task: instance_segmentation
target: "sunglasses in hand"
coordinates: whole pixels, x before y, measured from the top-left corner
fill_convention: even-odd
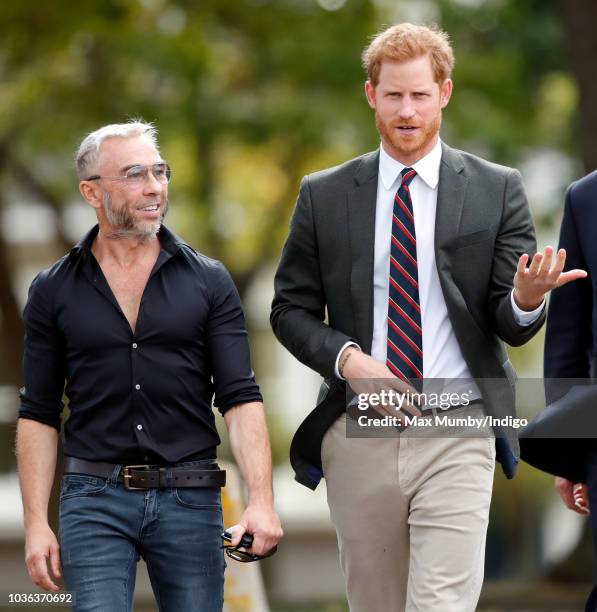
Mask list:
[[[222,547],[230,558],[237,561],[245,563],[262,560],[272,555],[277,551],[277,546],[275,546],[263,555],[259,555],[247,552],[246,550],[239,550],[242,548],[247,549],[251,547],[253,542],[253,535],[245,532],[237,546],[233,546],[224,544]],[[222,539],[226,542],[232,542],[232,534],[226,531],[221,534]]]

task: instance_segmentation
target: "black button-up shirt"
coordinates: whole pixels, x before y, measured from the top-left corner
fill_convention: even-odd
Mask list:
[[[134,334],[90,249],[99,228],[95,226],[71,252],[33,279],[24,313],[26,332],[23,364],[25,385],[21,391],[20,417],[37,420],[60,430],[63,390],[69,401],[70,415],[65,424],[64,454],[90,460],[118,462],[175,462],[197,457],[214,457],[218,439],[211,399],[222,414],[233,405],[262,399],[252,371],[244,316],[237,290],[223,264],[198,253],[163,226],[158,235],[162,248],[142,296]]]

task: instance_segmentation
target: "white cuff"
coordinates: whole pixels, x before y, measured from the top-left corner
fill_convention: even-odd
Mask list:
[[[361,350],[358,344],[354,342],[350,341],[343,345],[338,354],[335,362],[334,371],[336,377],[342,380],[345,380],[340,374],[338,369],[340,357],[345,349],[350,346],[354,346],[359,350]]]
[[[545,306],[546,301],[544,297],[541,305],[532,311],[524,311],[517,305],[514,299],[514,288],[511,293],[511,302],[515,319],[518,324],[522,326],[529,326],[537,320],[541,314]]]

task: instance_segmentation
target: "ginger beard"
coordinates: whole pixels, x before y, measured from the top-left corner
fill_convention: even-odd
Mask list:
[[[441,127],[441,110],[427,123],[417,124],[410,122],[402,122],[398,120],[388,122],[384,121],[375,108],[375,121],[377,129],[383,142],[390,149],[387,153],[393,153],[393,157],[399,160],[402,158],[408,158],[419,152],[424,155],[429,150]],[[412,126],[420,128],[410,136],[408,133],[401,133],[399,128]]]
[[[126,202],[119,208],[114,207],[111,196],[109,192],[104,192],[102,201],[103,203],[103,210],[107,220],[114,230],[110,233],[110,237],[116,238],[133,237],[144,239],[152,238],[156,236],[167,213],[168,207],[168,202],[167,198],[162,199],[160,203],[160,217],[156,222],[150,223],[141,221],[137,219],[134,213],[129,210]],[[144,205],[147,206],[153,203],[151,202]]]

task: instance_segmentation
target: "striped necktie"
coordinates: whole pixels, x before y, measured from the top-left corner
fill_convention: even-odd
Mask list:
[[[390,258],[388,321],[387,352],[387,367],[400,379],[423,379],[423,362],[421,316],[418,281],[416,238],[412,202],[408,186],[416,175],[416,170],[405,167],[401,174],[401,184],[394,198]]]

